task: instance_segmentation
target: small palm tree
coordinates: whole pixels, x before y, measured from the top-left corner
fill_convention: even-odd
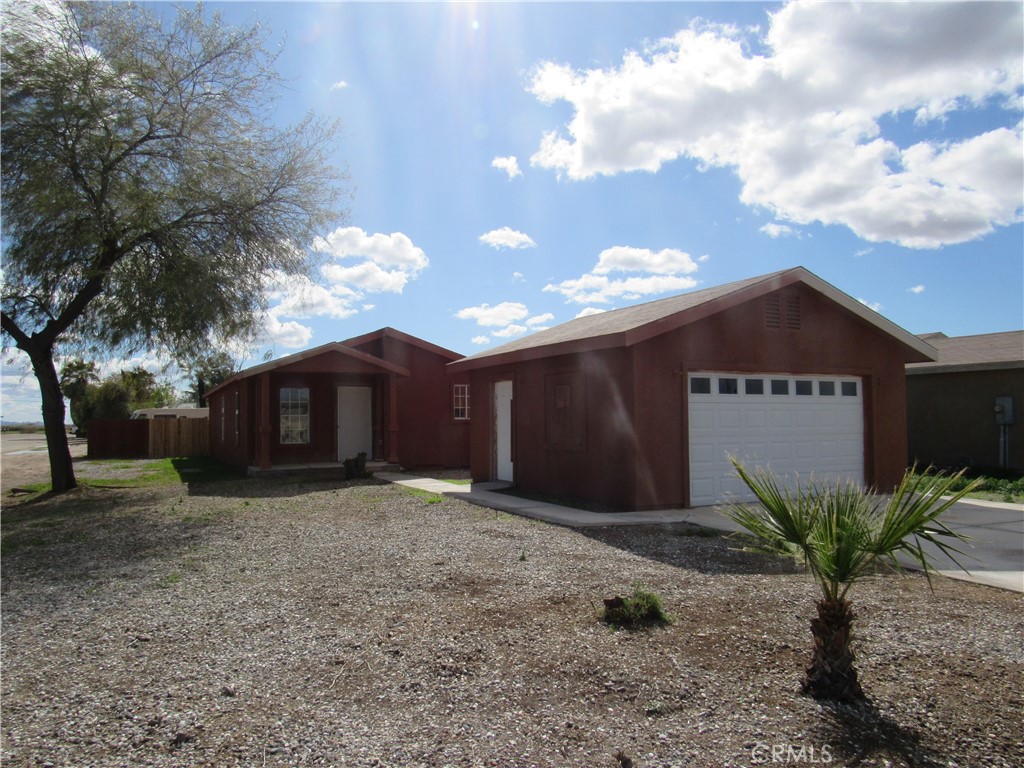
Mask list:
[[[888,500],[852,483],[812,484],[793,493],[780,488],[774,476],[758,468],[752,475],[736,459],[730,459],[738,475],[757,498],[760,507],[733,502],[724,510],[728,517],[750,532],[759,541],[754,550],[793,556],[805,565],[822,591],[822,598],[817,604],[817,617],[812,620],[813,654],[803,682],[803,691],[813,696],[840,701],[865,698],[858,679],[851,647],[851,630],[855,615],[847,595],[852,586],[873,571],[877,562],[898,568],[897,554],[904,553],[930,577],[935,570],[921,544],[930,542],[956,562],[952,540],[965,540],[964,536],[947,528],[938,517],[977,485],[977,480],[956,493],[952,492],[962,473],[951,476],[908,473]]]

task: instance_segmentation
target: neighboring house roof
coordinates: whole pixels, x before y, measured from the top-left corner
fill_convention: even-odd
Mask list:
[[[409,376],[411,372],[407,368],[393,364],[375,356],[364,353],[354,349],[341,342],[330,342],[320,346],[248,368],[234,375],[206,393],[207,397],[230,384],[249,377],[295,364],[304,360],[333,352],[361,362],[378,369],[382,372],[393,373],[402,376]]]
[[[436,345],[414,336],[402,332],[390,327],[386,327],[372,332],[340,342],[347,346],[355,347],[381,338],[393,338],[453,361],[461,359],[463,355]]]
[[[926,343],[802,267],[790,269],[629,307],[579,318],[450,364],[453,369],[465,370],[509,363],[561,354],[568,354],[633,345],[793,284],[802,283],[840,305],[869,324],[900,341],[918,360],[935,360],[935,350]]]
[[[907,364],[906,369],[908,375],[1024,368],[1024,330],[957,337],[949,337],[941,333],[926,334],[921,337],[937,350],[939,357],[933,362]]]

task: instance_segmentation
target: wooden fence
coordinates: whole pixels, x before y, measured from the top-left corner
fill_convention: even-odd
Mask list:
[[[116,458],[160,458],[209,455],[209,419],[180,418],[176,419],[98,420],[90,422],[88,429],[88,458],[93,459]]]

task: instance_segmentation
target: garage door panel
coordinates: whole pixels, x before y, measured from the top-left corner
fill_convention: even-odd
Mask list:
[[[739,393],[719,394],[716,377],[735,378],[735,374],[699,373],[712,379],[712,392],[691,396],[689,402],[689,429],[691,505],[711,504],[728,498],[749,499],[749,490],[735,475],[728,457],[734,455],[749,468],[761,467],[770,469],[786,487],[808,482],[812,476],[817,480],[841,478],[863,483],[863,401],[859,382],[856,397],[822,396],[818,381],[829,380],[835,384],[824,388],[838,392],[844,377],[820,377],[801,375],[798,379],[812,381],[814,395],[796,395],[796,376],[753,374],[747,378],[789,379],[788,395],[746,394],[742,385]],[[845,377],[845,381],[858,382],[854,378]]]

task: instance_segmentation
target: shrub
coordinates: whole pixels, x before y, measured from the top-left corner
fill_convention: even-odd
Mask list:
[[[671,618],[664,609],[661,599],[656,593],[646,590],[638,583],[633,585],[633,593],[625,597],[618,596],[604,600],[603,621],[614,626],[632,628],[657,625],[663,626],[671,623]]]

